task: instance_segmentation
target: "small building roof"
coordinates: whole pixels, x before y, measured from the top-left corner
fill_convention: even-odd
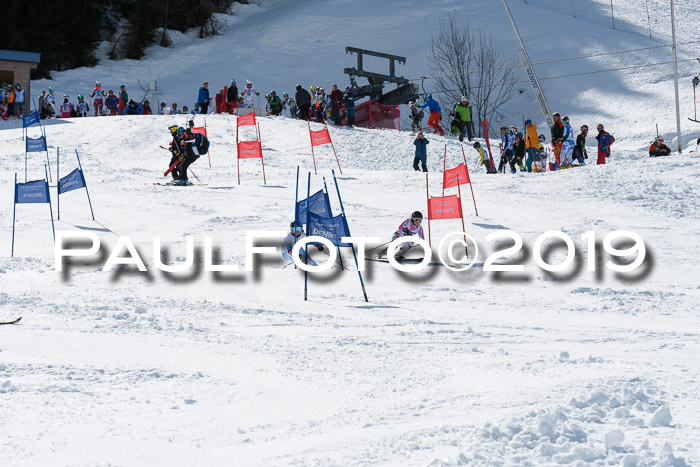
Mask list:
[[[0,49],[0,60],[15,61],[36,63],[40,63],[40,53],[26,52],[20,51],[6,50]]]

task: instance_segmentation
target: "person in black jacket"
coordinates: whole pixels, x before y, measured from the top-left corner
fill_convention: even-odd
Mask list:
[[[556,161],[556,170],[558,170],[560,165],[560,156],[562,148],[564,137],[564,129],[565,127],[562,122],[560,114],[556,112],[552,114],[553,124],[551,131],[551,142]]]
[[[515,136],[515,141],[513,145],[513,151],[514,155],[512,159],[509,161],[512,173],[515,174],[516,172],[516,163],[519,165],[521,172],[526,170],[523,165],[523,161],[525,157],[525,144],[522,133],[518,132]]]
[[[236,80],[232,79],[231,83],[228,89],[226,98],[227,106],[227,111],[230,115],[234,113],[234,109],[238,109],[238,90]]]
[[[585,148],[586,138],[588,131],[587,125],[581,126],[579,134],[577,135],[576,142],[575,146],[573,150],[573,159],[578,161],[580,165],[585,165],[584,159],[588,158],[587,152]]]
[[[310,93],[299,84],[297,84],[296,89],[295,98],[299,112],[299,118],[305,120],[309,121],[309,112],[311,101],[311,97]]]
[[[658,136],[650,146],[649,151],[649,156],[653,157],[670,156],[671,152],[670,148],[664,144],[664,139],[659,137]]]

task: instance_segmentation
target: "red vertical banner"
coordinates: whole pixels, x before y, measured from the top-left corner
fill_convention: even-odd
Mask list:
[[[495,169],[494,161],[493,159],[491,150],[490,145],[488,129],[488,122],[486,118],[482,121],[482,128],[484,132],[484,136],[487,146],[487,148],[491,165],[491,167]]]

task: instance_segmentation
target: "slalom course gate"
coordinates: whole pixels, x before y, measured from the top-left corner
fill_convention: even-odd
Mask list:
[[[47,146],[45,130],[41,124],[37,109],[33,112],[23,116],[23,138],[26,142],[25,147],[25,182],[27,182],[28,172],[27,167],[28,153],[33,152],[40,152],[45,151],[48,170],[49,181],[52,181],[48,151]],[[40,129],[41,135],[37,138],[30,138],[28,135],[28,128],[34,124],[38,124]]]
[[[456,167],[448,170],[446,168],[446,160],[447,144],[445,144],[444,160],[443,165],[443,198],[445,189],[457,186],[459,191],[459,185],[464,184],[469,184],[475,209],[476,216],[478,217],[478,212],[475,201],[474,193],[467,166],[466,157],[463,146],[462,145],[463,158],[463,162]]]
[[[321,130],[315,131],[310,129],[310,123],[307,121],[310,136],[311,148],[315,174],[317,174],[317,170],[316,166],[315,157],[314,146],[318,146],[328,144],[330,144],[333,150],[339,169],[339,170],[342,175],[342,170],[340,166],[338,158],[332,141],[329,133],[327,125]]]
[[[60,195],[77,189],[84,188],[86,193],[93,220],[95,220],[94,214],[82,167],[80,161],[77,149],[75,152],[78,163],[78,167],[62,178],[60,178],[60,148],[57,148],[57,176],[58,180],[57,187],[57,219],[60,220]]]
[[[334,170],[332,170],[333,178],[342,212],[336,216],[332,215],[328,190],[325,179],[323,178],[324,188],[311,195],[310,191],[311,173],[308,171],[307,188],[307,198],[300,201],[298,200],[299,178],[299,167],[297,167],[297,177],[295,201],[295,226],[302,226],[305,222],[307,236],[321,236],[331,241],[338,249],[338,257],[341,267],[344,268],[340,251],[340,247],[348,247],[352,249],[353,255],[365,301],[368,299],[362,275],[360,271],[354,246],[352,243],[342,243],[341,238],[351,236]],[[304,300],[308,300],[308,271],[304,273]],[[308,265],[308,246],[305,250],[304,262]]]
[[[28,203],[47,203],[49,206],[53,237],[55,243],[55,231],[49,191],[49,186],[47,178],[46,167],[45,168],[45,179],[21,183],[17,183],[17,174],[15,173],[13,213],[12,241],[11,252],[11,256],[14,256],[15,227],[16,219],[16,205]]]
[[[259,125],[256,123],[255,112],[237,117],[237,126],[236,130],[237,152],[238,182],[240,186],[240,159],[251,159],[260,158],[261,160],[264,183],[266,186],[266,179],[264,167],[264,161],[262,151],[260,136]],[[239,128],[242,126],[250,126],[251,125],[256,129],[256,139],[249,141],[239,141]]]
[[[458,189],[458,195],[454,195],[438,197],[433,197],[429,196],[428,175],[426,172],[426,189],[428,212],[428,231],[429,245],[432,246],[431,239],[430,221],[446,219],[461,219],[463,232],[465,233],[464,240],[466,245],[466,233],[462,208],[461,201],[461,192],[458,184],[456,185]]]

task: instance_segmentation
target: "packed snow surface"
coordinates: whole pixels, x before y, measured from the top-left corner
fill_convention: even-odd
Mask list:
[[[695,143],[700,127],[683,124],[683,154],[651,160],[646,152],[658,121],[662,134],[674,132],[672,75],[668,66],[545,82],[551,106],[570,115],[574,124],[603,122],[617,139],[607,165],[596,166],[595,139],[588,137],[588,166],[553,173],[488,175],[477,164],[474,148],[464,145],[479,216],[475,215],[469,186],[461,186],[466,231],[480,243],[475,267],[463,273],[432,265],[417,273],[401,274],[384,263],[368,261],[363,276],[370,301],[364,301],[351,253],[344,251],[345,272],[335,265],[328,273],[310,277],[305,302],[303,272],[286,265],[279,254],[263,256],[254,273],[212,273],[199,266],[182,274],[155,270],[153,237],[161,237],[163,262],[185,262],[187,236],[193,238],[200,259],[205,237],[211,237],[217,263],[245,265],[245,231],[287,230],[293,215],[297,166],[300,170],[300,199],[305,196],[310,171],[312,193],[328,184],[334,213],[341,212],[331,170],[335,173],[352,235],[388,238],[413,210],[427,212],[425,174],[412,171],[414,135],[405,132],[330,127],[342,174],[329,146],[316,147],[314,172],[307,123],[283,118],[259,118],[267,185],[258,159],[240,160],[241,184],[237,183],[235,116],[207,116],[211,150],[191,167],[205,186],[178,187],[158,186],[170,159],[167,125],[185,123],[185,117],[141,116],[43,121],[49,145],[53,209],[57,231],[97,233],[103,245],[103,255],[56,273],[48,205],[18,204],[14,258],[10,257],[14,173],[24,182],[24,143],[17,122],[1,123],[0,231],[0,322],[23,316],[20,325],[0,326],[0,409],[3,465],[587,465],[695,465],[700,463],[700,341],[698,248],[700,157]],[[516,44],[499,2],[441,1],[432,10],[417,2],[353,2],[303,0],[238,7],[224,35],[201,41],[182,35],[175,49],[152,48],[144,62],[103,62],[97,67],[56,74],[56,93],[82,94],[96,79],[136,87],[135,78],[158,79],[173,100],[193,97],[201,81],[252,80],[279,91],[297,83],[342,81],[342,68],[355,62],[343,53],[345,44],[407,55],[406,77],[428,73],[425,57],[429,35],[449,10],[503,36],[503,46]],[[533,5],[509,2],[519,20],[540,26],[521,29],[533,61],[646,46],[649,39]],[[621,274],[610,270],[602,239],[615,229],[635,232],[645,241],[647,257],[637,273]],[[534,240],[550,229],[568,234],[578,247],[574,264],[560,274],[546,273],[533,262]],[[459,141],[428,135],[429,194],[440,197],[445,144],[449,169],[464,159]],[[484,272],[486,256],[508,244],[486,241],[486,235],[512,230],[523,238],[524,249],[496,262],[525,264],[524,273]],[[119,237],[130,237],[149,269],[145,274],[131,267],[103,273],[102,266]],[[57,220],[56,155],[60,147],[60,176],[76,168],[78,150],[96,215],[93,222],[83,189],[62,195]],[[503,123],[519,123],[523,112],[539,115],[526,86]],[[431,222],[433,244],[462,227],[457,219]],[[681,31],[690,31],[698,8],[690,1],[677,3]],[[46,154],[31,153],[28,162],[28,180],[43,179]],[[581,236],[590,230],[596,234],[595,272],[588,271],[589,246]],[[561,242],[544,256],[553,265],[566,259]],[[637,58],[669,60],[668,50],[641,52]],[[612,58],[598,57],[582,68],[614,66]],[[693,111],[687,84],[681,105],[685,117]],[[572,65],[557,70],[544,65],[541,73],[566,74]],[[684,61],[686,79],[693,68]]]

